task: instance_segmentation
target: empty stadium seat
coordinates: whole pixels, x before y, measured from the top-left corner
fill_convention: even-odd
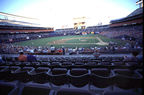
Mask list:
[[[53,92],[51,90],[51,88],[47,86],[45,86],[38,84],[26,84],[23,89],[20,95],[54,95],[52,94]]]
[[[9,65],[7,66],[13,65],[13,62],[6,62],[2,65]]]
[[[19,80],[21,82],[27,82],[32,81],[31,75],[29,75],[29,73],[27,72],[29,72],[33,69],[35,68],[31,67],[24,67],[20,69],[19,69],[12,73],[12,76],[14,80]]]
[[[101,61],[101,59],[91,59],[92,62],[100,63]]]
[[[80,89],[66,89],[62,88],[64,89],[59,89],[56,93],[55,95],[95,95],[95,93],[91,91]]]
[[[14,83],[0,82],[0,94],[3,95],[18,95],[18,93],[16,85]]]
[[[51,64],[48,62],[41,62],[41,66],[49,66]]]
[[[71,62],[64,62],[60,64],[63,66],[72,66],[74,64]]]
[[[40,65],[40,62],[31,62],[31,65]]]
[[[106,66],[111,66],[112,65],[111,62],[105,61],[101,61],[103,62],[98,63],[99,65]]]
[[[114,76],[115,76],[111,71],[106,68],[95,68],[91,69],[91,84],[97,87],[101,88],[105,88],[114,84],[113,81]]]
[[[67,70],[66,68],[54,68],[48,72],[48,74],[50,77],[50,82],[52,83],[51,85],[52,87],[54,85],[52,85],[53,84],[57,86],[62,86],[60,85],[68,84]]]
[[[83,62],[75,62],[74,65],[78,66],[82,66],[86,64]]]
[[[67,73],[67,69],[65,68],[53,68],[51,71],[51,72],[53,75],[66,74]]]
[[[76,87],[82,87],[88,84],[89,84],[90,75],[90,71],[84,68],[72,68],[72,69],[68,71],[68,74],[70,81],[71,84]]]
[[[90,66],[97,66],[98,64],[98,62],[94,62],[90,61],[92,62],[86,62],[85,65]]]
[[[129,62],[125,62],[126,65],[129,66],[139,66],[141,65],[137,62],[131,62],[133,61]]]
[[[114,82],[115,80],[116,86],[117,86],[124,89],[139,88],[143,87],[142,86],[142,76],[141,76],[134,71],[133,70],[125,69],[115,69],[113,70],[116,75],[115,78]]]
[[[13,62],[14,65],[19,65],[17,66],[21,65],[21,62],[15,61],[17,62]]]
[[[54,66],[61,66],[61,63],[59,62],[51,62],[51,64],[49,65]]]
[[[9,75],[10,77],[11,71],[9,70],[9,66],[0,66],[0,80],[4,80],[10,78]]]
[[[107,92],[103,95],[143,95],[138,93],[132,92]]]
[[[2,73],[5,74],[4,77],[5,75],[4,80],[7,81],[14,81],[16,77],[15,72],[19,69],[21,68],[18,66],[11,66]]]
[[[24,66],[27,65],[31,65],[31,63],[29,62],[22,62],[19,64]]]
[[[28,73],[31,75],[33,82],[40,83],[42,84],[48,82],[49,80],[49,75],[48,77],[47,73],[49,70],[49,68],[47,67],[39,67],[35,69],[34,69]]]
[[[111,62],[112,61],[112,57],[104,57],[103,56],[102,61],[106,61]]]
[[[0,66],[0,71],[2,71],[9,68],[9,66]]]
[[[114,66],[126,66],[124,62],[120,61],[122,62],[116,61],[115,61],[111,64]]]
[[[15,72],[19,69],[21,68],[18,66],[11,66],[10,68],[9,66],[9,70],[12,72]]]

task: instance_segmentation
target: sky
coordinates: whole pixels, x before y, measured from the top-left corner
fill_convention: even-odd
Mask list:
[[[135,10],[139,7],[135,2],[139,0],[0,0],[0,12],[3,12],[17,15],[29,17],[33,18],[37,18],[39,20],[33,21],[39,23],[43,26],[47,26],[57,28],[62,28],[62,26],[69,28],[72,28],[74,23],[73,18],[82,17],[86,17],[86,25],[88,26],[92,26],[96,25],[100,22],[102,22],[103,25],[108,24],[109,24],[110,20],[118,19],[121,18],[125,17]],[[20,19],[18,18],[13,18],[16,19]],[[10,18],[8,19],[13,19],[11,18]]]

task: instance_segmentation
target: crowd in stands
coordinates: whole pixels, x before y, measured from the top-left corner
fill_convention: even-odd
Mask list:
[[[18,33],[14,34],[10,33],[2,33],[0,36],[0,42],[9,43],[17,42],[22,41],[36,39],[51,37],[57,36],[72,35],[82,35],[83,33],[84,32],[88,34],[92,33],[93,32],[95,34],[99,33],[101,35],[106,36],[110,38],[118,38],[124,40],[122,39],[127,40],[133,40],[139,42],[141,45],[142,43],[142,39],[143,39],[142,35],[143,33],[142,24],[138,25],[139,24],[135,25],[131,25],[115,27],[109,27],[108,25],[98,26],[94,26],[88,27],[85,29],[77,29],[77,30],[73,28],[60,29],[56,29],[55,32],[49,33]]]
[[[96,35],[96,33],[100,33],[100,35],[106,36],[111,38],[120,37],[122,38],[123,37],[126,35],[132,38],[138,39],[142,39],[143,27],[143,25],[141,24],[136,24],[131,25],[128,25],[116,27],[109,27],[108,25],[98,26],[92,26],[88,27],[85,29],[80,29],[76,30],[72,28],[60,29],[58,29],[54,32],[58,33],[70,35],[71,34],[76,34],[78,31],[80,35],[81,34],[83,33],[81,32],[87,32],[88,34],[92,32],[94,32]]]
[[[0,35],[0,42],[5,43],[10,43],[23,41],[35,39],[45,38],[47,37],[60,36],[58,34],[54,33],[15,33],[17,34],[13,33],[5,33],[4,35],[4,33]]]
[[[36,62],[37,60],[35,56],[33,55],[31,54],[33,53],[29,53],[27,56],[23,54],[25,53],[21,52],[20,53],[20,54],[18,58],[18,61],[24,62],[28,61],[29,62]]]
[[[109,42],[109,45],[104,47],[94,47],[86,48],[78,47],[72,48],[68,48],[61,46],[63,47],[56,48],[52,45],[53,46],[37,46],[39,47],[31,46],[21,46],[10,44],[3,44],[5,43],[0,44],[0,53],[3,54],[17,54],[22,51],[25,53],[29,53],[42,54],[55,54],[53,55],[57,54],[61,55],[67,53],[71,55],[72,54],[92,54],[97,50],[99,50],[100,53],[128,53],[134,50],[138,50],[141,51],[143,50],[142,46],[139,45],[135,43],[126,43],[125,45],[117,46],[117,44],[112,42]]]
[[[121,37],[126,35],[132,38],[139,39],[141,40],[143,37],[142,36],[143,32],[143,28],[142,24],[138,25],[131,25],[127,26],[115,27],[108,28],[101,32],[100,34],[108,37],[113,38],[121,36]]]

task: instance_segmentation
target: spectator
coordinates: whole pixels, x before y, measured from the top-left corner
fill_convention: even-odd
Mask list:
[[[27,61],[27,56],[23,54],[25,53],[21,52],[20,53],[20,54],[18,58],[18,61],[24,62]]]
[[[27,57],[27,61],[30,62],[36,62],[37,60],[35,56],[31,54],[33,53],[32,52],[28,54]]]
[[[62,53],[62,50],[60,49],[57,51],[60,53]]]
[[[132,53],[133,57],[135,57],[140,53],[137,51],[133,51]]]
[[[62,48],[63,55],[65,55],[65,49],[63,45]]]
[[[0,63],[3,63],[4,62],[1,55],[0,56]]]
[[[139,65],[140,64],[144,63],[143,62],[143,54],[139,54],[137,57]]]
[[[50,50],[51,48],[51,53],[54,53],[55,52],[55,48],[52,44],[51,46]]]
[[[93,54],[94,57],[98,58],[100,55],[100,54],[97,49]]]
[[[124,56],[124,60],[122,61],[138,61],[137,55],[140,53],[137,51],[132,51],[132,56],[130,57]]]

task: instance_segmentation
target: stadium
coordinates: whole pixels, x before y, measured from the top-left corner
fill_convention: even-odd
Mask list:
[[[110,20],[109,24],[105,24],[99,23],[96,25],[87,25],[86,17],[77,17],[73,18],[73,27],[66,27],[58,28],[52,27],[42,26],[36,21],[39,19],[4,12],[0,12],[0,94],[3,95],[143,95],[142,83],[143,83],[143,19],[143,0],[139,0],[135,3],[141,6],[134,10],[129,14],[124,17],[119,18]],[[8,19],[13,18],[15,19]]]

